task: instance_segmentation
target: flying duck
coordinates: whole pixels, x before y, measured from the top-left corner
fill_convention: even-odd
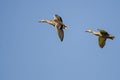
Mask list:
[[[45,22],[49,24],[54,26],[56,29],[59,37],[61,41],[63,41],[64,35],[64,31],[62,30],[67,29],[67,26],[64,24],[62,19],[59,15],[55,14],[54,17],[54,19],[52,20],[48,20],[44,19],[39,21],[40,22]]]
[[[107,39],[109,39],[113,40],[115,37],[107,32],[107,31],[99,29],[98,30],[97,32],[92,30],[86,30],[86,32],[92,33],[97,36],[98,36],[98,41],[100,48],[103,48],[105,45]]]

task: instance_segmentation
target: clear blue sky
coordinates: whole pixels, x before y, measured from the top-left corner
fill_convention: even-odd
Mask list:
[[[120,80],[120,0],[1,0],[0,3],[0,80]],[[64,23],[68,26],[68,30],[65,30],[65,36],[63,42],[60,41],[57,35],[55,28],[50,25],[46,23],[38,23],[39,20],[44,19],[53,19],[54,14],[60,15],[63,19]],[[84,31],[88,29],[94,29],[92,30],[100,29],[104,29],[111,34],[115,35],[116,38],[113,40],[108,40],[104,48],[102,50],[98,45],[98,41],[97,37]]]

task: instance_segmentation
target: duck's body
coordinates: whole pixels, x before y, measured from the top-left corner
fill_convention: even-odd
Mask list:
[[[40,20],[40,22],[46,22],[54,26],[57,30],[58,35],[61,41],[63,41],[64,36],[64,32],[63,29],[67,29],[67,26],[65,25],[64,24],[61,17],[56,14],[55,13],[54,18],[53,20]]]
[[[98,29],[98,32],[96,32],[92,30],[88,30],[85,32],[89,32],[92,33],[100,38],[98,38],[99,45],[102,49],[105,45],[107,39],[109,39],[113,40],[114,38],[115,37],[104,30],[102,30]]]

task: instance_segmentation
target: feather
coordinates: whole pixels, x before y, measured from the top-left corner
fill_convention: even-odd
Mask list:
[[[106,38],[100,37],[98,39],[99,46],[102,48],[104,47],[106,42]]]

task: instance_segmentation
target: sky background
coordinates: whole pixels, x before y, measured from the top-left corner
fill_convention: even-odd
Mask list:
[[[120,80],[120,0],[54,0],[0,0],[0,80]],[[57,33],[54,27],[46,23],[38,23],[39,20],[44,19],[53,19],[54,14],[57,14],[61,16],[64,22],[68,27],[68,29],[64,31],[65,35],[62,43],[59,39]],[[107,31],[111,34],[115,36],[115,40],[107,40],[105,47],[102,50],[98,45],[98,38],[90,33],[84,31],[88,29],[96,30],[99,29],[103,29]]]

